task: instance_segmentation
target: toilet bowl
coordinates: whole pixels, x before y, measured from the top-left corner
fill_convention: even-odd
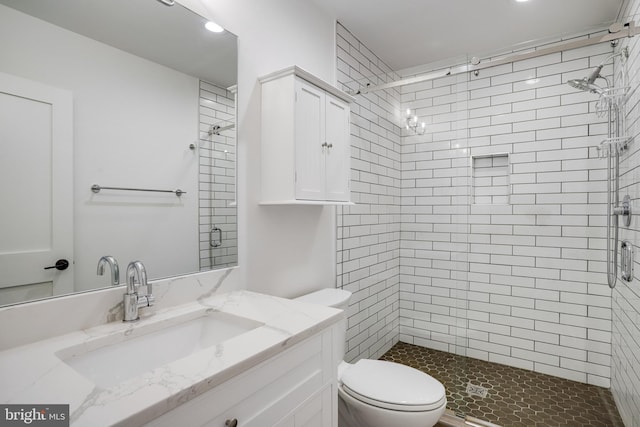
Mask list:
[[[342,361],[338,368],[338,415],[339,427],[385,427],[398,425],[405,427],[433,427],[446,409],[446,399],[444,386],[438,381],[422,371],[397,363],[386,361],[363,359],[352,364]],[[324,289],[295,299],[304,302],[328,306],[346,310],[351,293],[340,289]],[[340,350],[339,359],[344,357],[344,343],[346,336],[346,316],[345,318]]]

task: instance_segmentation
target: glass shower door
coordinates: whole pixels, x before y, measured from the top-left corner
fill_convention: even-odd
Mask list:
[[[409,362],[440,381],[447,391],[449,416],[466,417],[469,379],[467,363],[469,320],[469,237],[470,233],[469,172],[470,168],[468,103],[469,99],[469,73],[450,74],[434,66],[418,75],[440,73],[441,77],[402,87],[402,111],[411,110],[417,117],[417,122],[425,121],[425,132],[422,136],[408,129],[403,132],[403,176],[401,262],[401,341],[413,344],[407,348]],[[462,56],[454,63],[465,64],[468,58]]]
[[[453,304],[449,311],[455,323],[449,327],[453,342],[449,346],[453,358],[452,363],[453,368],[449,386],[449,398],[448,407],[458,418],[466,418],[468,414],[469,392],[477,392],[481,386],[470,379],[467,358],[469,343],[469,273],[470,253],[470,215],[471,163],[469,139],[469,73],[461,73],[447,77],[450,81],[451,101],[451,138],[448,153],[451,164],[451,199],[449,208],[451,236],[451,280],[450,297]],[[460,57],[456,64],[468,64],[468,57]]]

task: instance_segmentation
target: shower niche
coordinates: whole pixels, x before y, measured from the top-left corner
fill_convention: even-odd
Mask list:
[[[497,154],[477,155],[471,156],[471,203],[481,205],[506,205],[510,203],[510,161],[508,153],[495,153]]]

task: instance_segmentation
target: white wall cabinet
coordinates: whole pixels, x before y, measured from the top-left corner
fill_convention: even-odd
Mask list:
[[[337,427],[337,361],[334,341],[338,326],[334,325],[281,353],[187,402],[146,425],[150,427],[173,427],[183,425],[193,425],[215,427],[227,427],[236,423],[237,427]]]
[[[350,103],[354,98],[297,67],[292,67],[261,78],[262,100],[262,204],[339,204],[350,203]]]

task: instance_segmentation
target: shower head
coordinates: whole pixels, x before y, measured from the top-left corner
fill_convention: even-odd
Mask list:
[[[568,81],[567,83],[574,88],[592,93],[601,94],[603,93],[604,89],[594,83],[589,81],[589,78],[585,78],[581,79],[573,79]]]
[[[591,93],[602,94],[604,89],[594,83],[596,79],[601,78],[608,82],[607,79],[601,76],[600,73],[604,65],[604,62],[595,68],[588,77],[581,79],[573,79],[568,81],[568,84],[573,87],[580,90],[587,91]]]
[[[593,82],[599,78],[605,80],[608,89],[609,83],[608,79],[600,75],[600,73],[607,62],[612,59],[618,56],[622,56],[626,59],[628,56],[628,50],[624,47],[620,52],[610,55],[595,68],[588,77],[581,79],[573,79],[567,82],[571,86],[577,89],[601,95],[606,90]]]

